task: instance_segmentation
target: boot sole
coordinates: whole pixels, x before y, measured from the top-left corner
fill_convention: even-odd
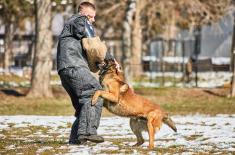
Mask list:
[[[103,140],[92,139],[86,138],[86,139],[86,140],[96,143],[101,143],[105,141]]]

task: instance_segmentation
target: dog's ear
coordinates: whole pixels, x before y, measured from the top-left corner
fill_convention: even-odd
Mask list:
[[[125,83],[125,84],[120,87],[120,93],[124,93],[128,90],[129,86],[129,85]]]
[[[116,66],[116,68],[118,72],[122,72],[120,64],[114,59],[114,62]]]

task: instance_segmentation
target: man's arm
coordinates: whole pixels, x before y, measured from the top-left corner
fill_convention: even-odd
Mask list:
[[[86,38],[90,38],[95,37],[95,34],[93,26],[90,24],[89,23],[87,17],[83,16],[79,17],[78,17],[71,22],[72,33],[75,37],[79,39]]]

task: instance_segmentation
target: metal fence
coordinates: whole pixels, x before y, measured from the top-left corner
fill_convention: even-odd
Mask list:
[[[231,68],[231,59],[233,27],[234,16],[230,13],[217,23],[200,27],[196,27],[193,31],[186,30],[182,30],[177,34],[175,39],[166,40],[162,38],[157,38],[151,42],[149,54],[143,57],[143,62],[144,78],[136,80],[135,84],[138,85],[159,86],[163,87],[168,86],[191,87],[219,87],[229,85],[231,81],[232,73],[230,72]]]

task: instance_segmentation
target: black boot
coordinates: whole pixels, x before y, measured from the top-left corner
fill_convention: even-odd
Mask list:
[[[85,139],[81,139],[77,140],[69,141],[69,144],[74,145],[82,145],[86,144],[87,140]]]
[[[104,142],[104,138],[100,136],[96,135],[89,135],[89,137],[88,135],[86,139],[89,141],[97,143],[101,143]]]
[[[104,138],[100,136],[93,134],[95,135],[79,135],[78,140],[78,141],[82,143],[88,141],[90,141],[96,143],[100,143],[104,142]]]

